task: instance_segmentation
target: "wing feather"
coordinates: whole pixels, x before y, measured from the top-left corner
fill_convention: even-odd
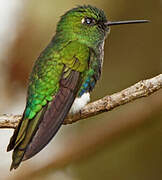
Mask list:
[[[57,94],[54,96],[52,101],[48,103],[48,104],[45,111],[41,110],[40,115],[36,116],[37,120],[32,120],[28,121],[28,124],[26,128],[25,136],[22,136],[17,143],[14,148],[13,159],[14,160],[11,166],[11,170],[13,168],[17,168],[22,160],[26,160],[30,158],[36,154],[47,145],[52,138],[56,133],[62,124],[66,116],[70,109],[78,91],[81,85],[80,76],[81,73],[73,70],[71,70],[70,75],[64,79],[62,75],[62,77],[60,81],[60,88]],[[7,149],[11,149],[11,147]],[[38,125],[35,124],[37,123]],[[34,128],[33,130],[31,129]]]
[[[53,101],[50,103],[48,108],[44,115],[43,119],[40,124],[38,129],[34,137],[29,145],[26,150],[25,155],[23,159],[24,160],[31,158],[33,156],[46,146],[48,143],[56,133],[60,127],[69,111],[72,104],[76,96],[79,86],[79,81],[80,73],[75,71],[72,71],[69,77],[60,81],[60,89],[56,96],[55,96]]]

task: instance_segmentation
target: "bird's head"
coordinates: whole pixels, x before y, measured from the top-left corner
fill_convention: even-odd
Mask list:
[[[107,34],[110,30],[110,26],[114,25],[127,24],[136,23],[140,23],[149,22],[146,20],[138,20],[122,21],[118,21],[112,22],[107,20],[106,16],[103,10],[97,8],[89,5],[83,5],[85,6],[80,6],[76,8],[70,10],[65,13],[61,18],[57,26],[57,28],[56,33],[61,35],[64,38],[70,40],[78,40],[78,41],[87,45],[91,47],[97,46],[103,42]]]
[[[68,38],[73,40],[77,40],[90,46],[96,45],[104,40],[104,38],[109,30],[109,27],[106,25],[105,24],[107,21],[106,15],[104,14],[103,10],[101,10],[95,7],[89,5],[87,6],[80,6],[76,8],[70,10],[64,14],[58,24],[57,29],[57,33],[61,33]]]

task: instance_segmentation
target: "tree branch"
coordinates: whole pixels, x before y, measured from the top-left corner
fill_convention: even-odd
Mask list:
[[[109,95],[104,97],[85,106],[80,112],[73,115],[68,115],[64,122],[64,124],[70,124],[82,119],[88,118],[104,112],[109,111],[119,106],[135,100],[142,97],[147,97],[161,88],[162,88],[162,74],[159,75],[150,79],[144,80],[141,81],[117,93],[115,93],[109,96]],[[0,116],[0,128],[15,128],[21,118],[21,115],[7,115],[5,114]]]
[[[154,129],[160,121],[158,121],[157,116],[161,114],[162,100],[162,91],[157,92],[159,93],[155,93],[151,96],[135,103],[133,103],[128,106],[121,109],[121,110],[111,114],[110,116],[104,116],[104,122],[102,117],[100,117],[101,121],[93,123],[89,123],[83,128],[76,129],[78,133],[72,132],[66,136],[63,140],[59,141],[59,150],[55,151],[53,155],[50,155],[50,160],[42,166],[36,166],[31,164],[31,162],[27,162],[19,169],[19,173],[14,176],[13,180],[21,180],[23,175],[23,180],[35,180],[40,178],[47,179],[57,171],[59,171],[72,164],[76,164],[80,163],[86,159],[91,158],[98,152],[102,152],[103,148],[107,148],[111,151],[109,147],[129,137],[130,138],[131,134],[137,134],[141,136],[140,132],[148,131],[146,133],[148,136],[149,131]],[[40,160],[38,157],[38,163]],[[55,142],[53,145],[56,146]],[[151,124],[151,129],[149,128]]]

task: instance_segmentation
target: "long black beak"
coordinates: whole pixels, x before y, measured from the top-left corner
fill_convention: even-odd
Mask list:
[[[125,24],[129,24],[142,23],[147,23],[151,21],[147,20],[129,20],[127,21],[113,21],[115,22],[108,21],[104,24],[107,26],[120,25]]]

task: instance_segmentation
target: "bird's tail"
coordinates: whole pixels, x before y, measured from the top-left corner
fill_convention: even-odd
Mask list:
[[[46,105],[40,112],[38,112],[36,116],[32,119],[27,119],[23,116],[18,126],[14,132],[13,136],[11,137],[10,142],[7,148],[7,151],[11,151],[12,149],[14,150],[12,156],[12,162],[10,170],[15,169],[17,168],[23,159],[27,147],[35,133],[37,129],[40,122],[41,118],[42,117],[44,113],[44,109],[46,109]]]

